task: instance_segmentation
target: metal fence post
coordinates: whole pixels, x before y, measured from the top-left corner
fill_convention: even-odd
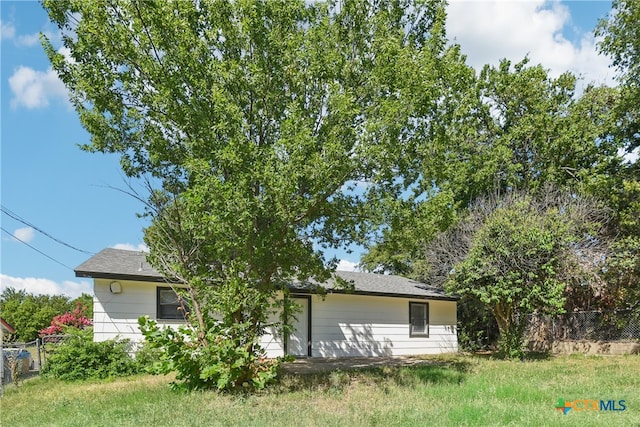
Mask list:
[[[0,326],[0,359],[1,357],[0,366],[0,398],[1,398],[3,394],[4,374],[4,354],[3,343],[4,339],[3,332],[3,328],[4,327]]]
[[[42,368],[41,348],[40,342],[40,338],[37,338],[36,341],[36,345],[38,361],[38,372],[40,372],[41,374]]]

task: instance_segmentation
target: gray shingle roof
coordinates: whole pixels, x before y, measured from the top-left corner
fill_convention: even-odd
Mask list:
[[[400,276],[368,273],[336,271],[336,275],[353,285],[350,292],[331,282],[322,285],[328,292],[339,293],[351,292],[356,294],[431,299],[446,300],[457,300],[458,297],[446,294],[443,290]],[[107,248],[90,258],[75,269],[76,276],[94,278],[164,282],[164,277],[146,261],[146,253],[142,252]],[[314,292],[314,285],[306,284],[298,282],[292,285],[292,290],[299,292]]]
[[[113,279],[128,280],[157,281],[164,281],[164,277],[146,261],[146,253],[138,251],[134,251],[106,248],[101,251],[74,269],[77,277],[83,277]]]

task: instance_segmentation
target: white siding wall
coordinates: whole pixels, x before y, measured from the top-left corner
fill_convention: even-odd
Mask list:
[[[113,280],[94,279],[94,341],[102,341],[115,338],[127,338],[134,342],[142,341],[143,337],[138,327],[138,317],[147,315],[152,319],[156,319],[156,311],[157,287],[167,285],[156,283],[118,280],[121,284],[122,292],[118,294],[112,294],[109,289],[109,285]],[[157,319],[159,325],[170,325],[176,327],[185,323],[174,320],[167,320]]]
[[[457,351],[456,316],[456,303],[448,301],[430,301],[399,298],[355,295],[329,294],[323,301],[321,297],[313,296],[312,301],[312,356],[317,357],[386,356],[421,354],[437,354]],[[429,337],[409,337],[409,301],[429,302]]]
[[[314,295],[311,300],[312,322],[312,357],[387,356],[457,352],[456,317],[456,303],[449,301],[430,301],[399,298],[354,295],[330,294],[323,298]],[[95,279],[94,284],[94,341],[101,341],[118,337],[127,338],[135,342],[143,340],[137,321],[138,317],[148,315],[151,319],[156,319],[156,288],[164,284],[156,283],[118,280],[122,286],[122,292],[114,295],[108,290],[111,280]],[[409,337],[409,301],[429,302],[429,337]],[[283,356],[283,341],[273,328],[268,328],[268,332],[262,337],[261,344],[269,357]],[[183,323],[172,320],[158,320],[158,324],[176,327]],[[278,316],[274,314],[271,320],[276,321]]]
[[[169,286],[164,284],[147,282],[118,280],[122,286],[122,292],[118,294],[111,294],[109,284],[114,280],[94,279],[94,341],[102,341],[115,338],[126,338],[134,342],[139,342],[145,340],[138,327],[138,317],[146,315],[157,321],[160,326],[167,325],[175,328],[185,323],[173,320],[156,319],[157,303],[157,288]],[[270,327],[262,338],[260,343],[267,353],[267,357],[277,357],[283,355],[283,340],[276,332],[274,327]],[[274,322],[278,320],[278,316],[274,313],[269,320]]]
[[[273,358],[280,357],[284,355],[284,343],[281,335],[277,333],[276,328],[274,327],[268,327],[265,335],[263,335],[260,341],[260,344],[265,351],[268,358]],[[275,313],[269,317],[268,322],[275,322],[279,321],[279,316]]]

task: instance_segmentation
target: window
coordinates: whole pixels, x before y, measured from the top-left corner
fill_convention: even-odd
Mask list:
[[[179,319],[184,320],[185,318],[186,311],[188,311],[188,306],[184,300],[181,300],[172,288],[158,287],[157,290],[157,319]]]
[[[410,336],[414,336],[429,337],[429,308],[428,303],[409,302],[410,332]]]

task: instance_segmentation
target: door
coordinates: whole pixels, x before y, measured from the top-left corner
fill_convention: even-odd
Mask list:
[[[299,305],[301,309],[292,320],[293,332],[291,333],[286,341],[286,350],[287,354],[295,356],[310,356],[310,347],[311,317],[310,296],[303,296],[299,297],[293,296],[292,298],[295,303]]]

